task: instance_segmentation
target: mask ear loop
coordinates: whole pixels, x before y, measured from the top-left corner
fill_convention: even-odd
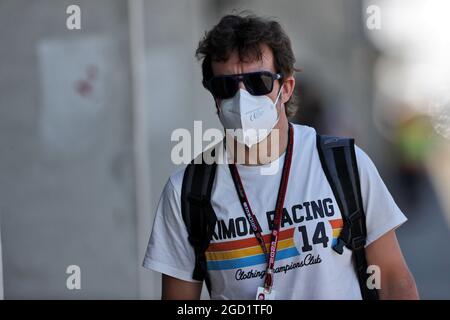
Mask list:
[[[280,88],[275,101],[274,103],[275,107],[277,106],[279,98],[281,97],[282,89],[284,85],[284,82],[280,87]]]
[[[284,82],[280,87],[279,91],[277,95],[277,97],[274,103],[275,109],[276,109],[278,102],[278,101],[281,96],[282,89],[284,85]],[[277,118],[272,128],[276,126],[275,125],[278,123],[280,116],[280,115],[277,111]],[[280,111],[281,113],[281,109],[280,107]]]

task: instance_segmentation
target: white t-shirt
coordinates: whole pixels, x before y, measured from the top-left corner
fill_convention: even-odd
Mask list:
[[[360,289],[351,258],[351,250],[345,248],[342,256],[331,249],[342,227],[342,217],[334,195],[323,171],[316,147],[316,133],[313,128],[301,125],[294,125],[293,157],[285,201],[276,258],[273,289],[276,293],[276,299],[361,299]],[[212,204],[218,220],[210,246],[206,253],[208,269],[212,286],[211,299],[255,299],[257,288],[263,285],[266,266],[265,257],[253,234],[243,211],[227,164],[218,165],[211,197]],[[181,213],[180,198],[184,169],[172,174],[165,187],[157,208],[156,216],[143,265],[147,268],[187,281],[196,282],[192,278],[195,261],[193,249],[189,243],[187,231]],[[360,148],[356,147],[356,154],[361,185],[361,190],[367,225],[367,245],[407,220],[395,203],[371,160]],[[261,175],[261,166],[237,165],[250,205],[260,224],[267,244],[270,238],[269,220],[272,222],[284,158],[284,154],[272,164],[278,162],[280,169],[274,175]]]

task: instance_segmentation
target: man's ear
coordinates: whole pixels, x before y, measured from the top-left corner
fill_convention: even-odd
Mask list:
[[[284,79],[284,85],[283,85],[281,94],[280,98],[283,104],[285,104],[290,98],[293,93],[295,86],[295,78],[291,75]]]

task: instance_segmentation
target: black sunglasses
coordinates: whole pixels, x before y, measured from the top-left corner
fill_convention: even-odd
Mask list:
[[[233,97],[239,89],[239,82],[243,82],[246,89],[251,95],[258,96],[266,95],[272,91],[274,82],[276,80],[282,79],[282,74],[280,73],[275,74],[268,71],[261,71],[257,72],[231,75],[222,75],[213,77],[207,81],[206,80],[203,84],[212,94],[216,99],[227,99]]]

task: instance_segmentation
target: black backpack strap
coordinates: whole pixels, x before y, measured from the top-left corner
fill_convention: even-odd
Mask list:
[[[374,300],[378,299],[378,293],[376,289],[369,289],[367,285],[368,274],[367,273],[367,264],[364,245],[365,246],[367,234],[365,216],[361,195],[360,184],[354,144],[354,139],[317,135],[317,148],[323,169],[333,192],[343,217],[343,228],[333,248],[337,253],[342,254],[344,245],[353,251],[354,263],[361,291],[362,296],[364,300]]]
[[[211,194],[215,176],[216,167],[216,163],[208,164],[204,162],[195,165],[194,160],[185,168],[181,194],[181,211],[188,233],[188,240],[194,249],[195,255],[195,265],[193,273],[193,279],[200,281],[205,280],[209,293],[211,290],[211,284],[208,276],[205,252],[209,245],[217,219],[210,202]]]

